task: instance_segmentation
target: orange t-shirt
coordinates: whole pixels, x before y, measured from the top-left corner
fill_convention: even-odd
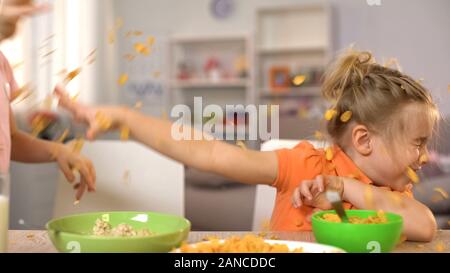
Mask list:
[[[354,163],[337,145],[332,146],[333,156],[332,161],[327,161],[324,149],[317,149],[310,143],[306,141],[300,143],[292,149],[282,149],[276,150],[278,161],[278,174],[272,186],[277,189],[275,205],[272,215],[271,222],[271,230],[276,231],[290,231],[311,230],[311,223],[305,218],[313,212],[313,207],[304,205],[299,208],[294,208],[291,201],[293,192],[303,180],[311,180],[322,174],[326,175],[346,177],[351,177],[368,184],[372,184],[372,182]],[[351,203],[344,203],[345,209],[356,209]],[[412,197],[409,189],[405,193]]]

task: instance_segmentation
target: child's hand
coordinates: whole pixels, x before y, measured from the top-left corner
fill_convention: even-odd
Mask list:
[[[72,151],[67,147],[61,144],[57,144],[57,149],[55,153],[56,160],[61,170],[64,174],[66,178],[70,183],[74,183],[75,177],[73,171],[78,171],[80,174],[80,182],[74,185],[74,189],[77,189],[76,196],[76,201],[80,200],[84,193],[86,189],[90,192],[94,192],[95,190],[96,175],[94,166],[90,160]]]
[[[89,128],[86,134],[87,139],[91,140],[95,139],[98,134],[110,130],[117,129],[120,125],[123,114],[121,114],[120,108],[112,107],[92,107],[81,104],[77,102],[70,98],[65,90],[60,86],[56,86],[54,91],[55,95],[59,98],[59,106],[71,112],[74,117],[76,121],[81,122],[87,124]]]
[[[22,1],[12,0],[4,0],[2,4],[2,9],[0,15],[0,40],[8,38],[14,34],[16,29],[17,22],[23,17],[30,16],[48,11],[51,7],[47,4],[33,4],[33,1],[29,0]]]
[[[293,207],[297,208],[303,205],[305,205],[317,208],[324,210],[333,208],[327,199],[325,195],[325,190],[333,190],[339,192],[342,198],[343,192],[343,182],[341,177],[331,176],[325,176],[319,175],[313,180],[305,180],[301,182],[299,186],[295,189],[292,198]]]

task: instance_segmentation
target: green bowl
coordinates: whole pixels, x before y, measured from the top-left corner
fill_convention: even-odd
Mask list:
[[[95,212],[68,216],[49,221],[46,225],[50,239],[58,251],[75,253],[104,252],[168,252],[175,248],[180,246],[183,241],[187,239],[191,226],[190,222],[185,218],[173,215],[151,212]],[[109,237],[90,235],[97,219],[102,219],[110,223],[114,227],[122,223],[128,224],[135,229],[149,229],[155,235],[138,237]]]
[[[388,223],[378,224],[362,224],[340,223],[332,222],[322,219],[323,214],[330,213],[335,213],[334,209],[327,211],[321,211],[314,214],[312,218],[312,224],[313,232],[317,242],[323,244],[332,245],[343,249],[348,252],[355,253],[383,253],[390,252],[396,245],[399,241],[402,232],[403,224],[403,220],[401,216],[393,213],[386,213]],[[357,216],[363,218],[376,215],[376,211],[368,210],[346,210],[347,216]]]

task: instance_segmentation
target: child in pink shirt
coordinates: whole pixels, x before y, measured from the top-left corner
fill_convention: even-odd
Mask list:
[[[18,86],[15,80],[10,64],[4,55],[0,51],[0,173],[7,174],[9,171],[10,160],[28,163],[35,163],[56,161],[64,174],[69,181],[73,182],[75,178],[73,171],[75,167],[80,173],[81,179],[76,194],[76,201],[81,198],[86,189],[89,191],[95,191],[95,171],[91,161],[80,155],[74,152],[63,144],[39,139],[21,131],[16,128],[14,117],[10,105],[11,99],[18,90]],[[12,35],[15,29],[15,25],[21,16],[33,14],[33,12],[42,10],[42,8],[31,4],[31,1],[24,1],[28,3],[21,3],[8,10],[11,6],[4,5],[0,18],[0,41]]]

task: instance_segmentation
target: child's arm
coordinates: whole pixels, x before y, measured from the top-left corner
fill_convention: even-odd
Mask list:
[[[11,143],[11,160],[27,163],[39,163],[56,161],[69,182],[73,182],[75,178],[72,168],[75,168],[79,170],[81,177],[80,184],[77,189],[76,200],[80,200],[87,187],[89,191],[95,191],[95,170],[91,161],[78,154],[72,152],[69,148],[62,144],[43,140],[36,138],[17,129],[12,111],[10,109]]]
[[[325,190],[329,190],[338,192],[342,197],[344,189],[344,185],[340,179],[333,179],[334,177],[319,175],[313,180],[303,180],[299,185],[294,191],[292,197],[292,203],[295,208],[298,208],[303,205],[314,207],[321,210],[327,210],[332,209],[331,203],[327,199],[324,193]]]
[[[24,17],[30,16],[48,11],[51,7],[47,4],[35,4],[30,0],[25,1],[7,1],[2,5],[2,9],[0,19],[0,41],[4,39],[8,38],[13,35],[16,29],[16,25],[19,20]]]
[[[404,221],[404,228],[403,233],[407,236],[408,240],[419,241],[432,241],[436,230],[436,224],[435,219],[432,213],[427,207],[416,200],[405,195],[399,192],[394,192],[378,187],[366,184],[350,178],[344,177],[328,176],[324,177],[320,175],[313,180],[306,180],[301,182],[292,195],[292,203],[295,208],[305,205],[321,209],[329,209],[333,208],[323,193],[327,190],[339,191],[344,201],[349,202],[358,209],[379,210],[396,213],[402,216]]]
[[[403,232],[407,237],[408,240],[419,241],[431,241],[433,238],[437,228],[435,219],[430,209],[418,201],[403,194],[398,192],[392,192],[378,187],[365,184],[353,179],[347,178],[343,178],[344,190],[343,199],[360,209],[373,209],[373,207],[377,209],[395,213],[401,215],[404,221],[404,227]]]
[[[172,123],[156,118],[150,117],[123,107],[88,107],[72,101],[61,88],[57,87],[54,92],[60,99],[59,105],[73,113],[76,119],[89,124],[88,138],[92,139],[102,131],[101,125],[96,117],[99,113],[111,123],[109,127],[115,129],[125,126],[129,129],[130,136],[137,141],[175,160],[187,165],[201,170],[213,172],[243,183],[256,184],[272,184],[277,175],[277,158],[275,152],[262,152],[242,149],[236,146],[228,144],[222,141],[212,140],[175,140],[171,135]]]

